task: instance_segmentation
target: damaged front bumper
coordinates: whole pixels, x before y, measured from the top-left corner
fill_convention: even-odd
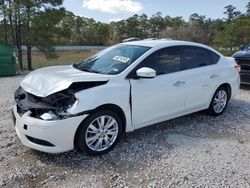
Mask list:
[[[20,115],[17,110],[17,105],[13,105],[13,111],[15,122],[15,130],[23,145],[33,149],[49,153],[59,153],[69,151],[74,149],[74,138],[78,127],[83,120],[88,116],[87,114],[71,117],[65,119],[53,120],[49,121],[36,118],[31,116],[31,111],[28,111]]]

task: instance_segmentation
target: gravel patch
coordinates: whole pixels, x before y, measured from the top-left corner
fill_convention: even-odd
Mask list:
[[[55,155],[34,151],[21,145],[19,140],[16,135],[10,114],[13,102],[13,94],[23,76],[0,78],[0,111],[1,115],[0,128],[0,187],[119,187],[144,187],[148,188],[163,187],[250,187],[250,87],[246,87],[242,88],[239,95],[230,101],[227,109],[224,114],[216,118],[208,116],[203,112],[196,113],[148,127],[125,135],[112,152],[100,157],[91,157],[77,151],[73,151],[62,154],[55,154]]]

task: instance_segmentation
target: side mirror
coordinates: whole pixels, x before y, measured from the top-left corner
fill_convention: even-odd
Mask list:
[[[239,49],[242,51],[245,49],[245,45],[240,45]]]
[[[143,67],[139,69],[136,71],[137,76],[140,78],[152,78],[156,77],[156,71],[154,69],[146,67]]]

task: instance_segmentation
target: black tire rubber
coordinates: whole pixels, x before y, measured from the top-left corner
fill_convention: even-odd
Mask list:
[[[77,148],[89,155],[97,156],[100,155],[107,153],[112,150],[120,139],[122,134],[122,121],[120,117],[114,112],[109,110],[102,110],[94,112],[83,121],[80,125],[79,133],[77,135]],[[88,125],[98,117],[103,115],[107,115],[112,117],[117,121],[118,127],[118,134],[116,139],[112,145],[108,148],[106,150],[100,151],[95,151],[89,148],[86,143],[85,136],[86,130],[87,132]]]
[[[228,103],[228,102],[230,98],[229,99],[229,94],[227,88],[223,87],[219,87],[215,92],[210,103],[210,105],[208,109],[207,110],[208,115],[215,116],[215,117],[220,115],[226,110]],[[227,102],[225,108],[219,113],[215,112],[213,105],[213,102],[217,93],[220,91],[223,90],[226,92],[227,96]]]

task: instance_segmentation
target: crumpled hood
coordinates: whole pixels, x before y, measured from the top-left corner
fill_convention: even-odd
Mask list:
[[[34,71],[29,74],[22,80],[20,84],[23,89],[29,93],[41,97],[45,97],[57,92],[68,88],[72,83],[77,82],[83,82],[104,81],[108,81],[111,76],[110,75],[106,75],[86,72],[75,69],[72,65],[69,65],[65,66],[57,66],[44,68]]]

